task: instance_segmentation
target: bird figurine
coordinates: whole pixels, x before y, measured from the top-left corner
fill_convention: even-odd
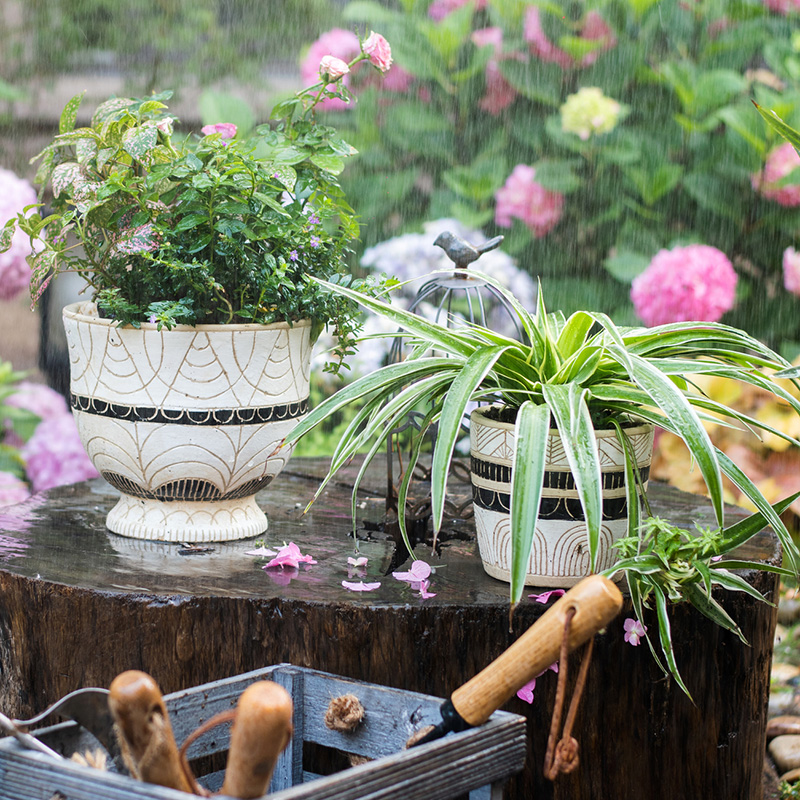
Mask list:
[[[442,248],[449,258],[455,265],[457,269],[462,270],[466,269],[468,265],[476,261],[482,254],[498,247],[505,238],[501,234],[479,245],[474,245],[448,231],[444,231],[435,239],[434,245]]]

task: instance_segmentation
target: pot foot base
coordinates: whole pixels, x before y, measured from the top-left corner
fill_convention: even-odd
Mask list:
[[[108,530],[123,536],[146,540],[194,543],[230,541],[252,537],[264,533],[268,526],[267,517],[257,504],[254,496],[218,502],[161,501],[134,497],[123,494],[105,519]]]

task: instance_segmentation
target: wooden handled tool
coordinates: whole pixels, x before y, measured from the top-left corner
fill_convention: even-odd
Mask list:
[[[143,672],[132,670],[121,673],[115,678],[109,689],[109,707],[119,734],[123,757],[132,775],[143,781],[190,793],[196,793],[196,787],[191,777],[184,772],[165,705],[159,687],[151,677]]]
[[[278,757],[291,740],[293,729],[292,720],[293,708],[291,696],[284,688],[271,681],[260,681],[249,686],[240,696],[232,729],[225,778],[220,794],[247,800],[263,796],[266,792]]]
[[[482,724],[523,686],[558,659],[568,610],[574,609],[574,615],[571,621],[568,646],[569,653],[579,647],[605,626],[620,612],[623,597],[616,585],[605,577],[594,575],[583,580],[565,594],[530,628],[500,656],[481,672],[455,691],[441,707],[442,722],[413,744],[419,745],[440,737],[451,731],[459,731]]]

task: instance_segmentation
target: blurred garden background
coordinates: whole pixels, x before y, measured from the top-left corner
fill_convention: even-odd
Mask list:
[[[800,345],[800,157],[763,122],[752,102],[776,111],[789,125],[800,126],[800,0],[352,0],[251,0],[0,0],[0,223],[36,199],[36,165],[29,162],[57,131],[60,111],[71,97],[85,90],[79,125],[109,95],[143,96],[171,88],[178,131],[190,135],[206,123],[234,122],[242,135],[268,119],[272,105],[316,77],[322,55],[349,59],[359,51],[358,38],[377,30],[390,41],[395,64],[383,78],[364,66],[346,77],[357,101],[326,103],[319,112],[359,151],[340,178],[361,223],[361,241],[351,256],[353,272],[383,271],[404,281],[449,264],[432,242],[440,230],[451,229],[475,242],[503,233],[503,248],[482,258],[479,266],[506,282],[524,303],[532,303],[540,279],[549,309],[597,309],[623,325],[649,325],[681,319],[719,320],[743,328],[795,362]],[[68,413],[44,384],[63,390],[55,371],[59,357],[58,305],[77,298],[54,296],[34,314],[27,293],[26,241],[0,256],[0,359],[30,373],[23,392],[9,367],[0,378],[0,410],[17,431],[5,437],[0,471],[14,476],[12,497],[90,474],[80,466],[79,442],[69,469],[52,467],[45,480],[32,475],[37,425]],[[711,434],[772,501],[800,488],[799,456],[777,437],[756,443],[721,425]],[[774,401],[722,379],[697,388],[798,435],[800,419]],[[653,475],[698,492],[702,484],[680,442],[662,434]],[[371,370],[387,355],[368,341],[351,361],[351,376]],[[303,444],[305,453],[328,453],[336,430]],[[320,372],[314,394],[318,399],[338,386]],[[397,302],[410,303],[419,283],[399,291]],[[78,293],[79,283],[58,291]]]

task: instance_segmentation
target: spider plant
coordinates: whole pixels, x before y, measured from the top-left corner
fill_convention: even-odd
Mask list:
[[[383,449],[388,431],[400,424],[411,410],[426,409],[425,417],[411,447],[409,461],[398,490],[399,524],[405,538],[404,506],[410,482],[428,428],[438,424],[431,470],[432,523],[435,536],[442,525],[447,479],[464,412],[471,403],[499,402],[516,410],[516,454],[512,465],[511,526],[512,537],[511,602],[520,600],[540,503],[547,436],[552,424],[559,430],[584,513],[591,571],[595,569],[602,517],[601,472],[594,424],[615,428],[625,454],[629,537],[638,534],[640,515],[635,462],[623,429],[629,421],[648,421],[680,436],[686,444],[703,476],[718,525],[724,525],[722,474],[727,475],[778,533],[793,567],[800,565],[800,555],[779,516],[744,472],[711,442],[703,423],[707,421],[765,430],[796,443],[783,432],[707,397],[693,387],[692,378],[701,374],[737,379],[771,392],[800,413],[800,403],[769,374],[790,364],[748,333],[719,323],[683,322],[648,328],[620,328],[605,314],[579,310],[566,319],[562,313],[548,314],[540,286],[536,313],[528,312],[509,291],[487,274],[469,273],[501,293],[518,318],[525,341],[518,341],[473,323],[452,329],[344,287],[319,280],[321,286],[351,299],[397,325],[403,338],[408,354],[404,361],[387,365],[345,387],[318,406],[287,438],[292,442],[352,402],[361,405],[333,453],[329,471],[316,495],[353,455],[366,448],[366,455],[353,490],[353,515],[357,489],[374,456]]]

